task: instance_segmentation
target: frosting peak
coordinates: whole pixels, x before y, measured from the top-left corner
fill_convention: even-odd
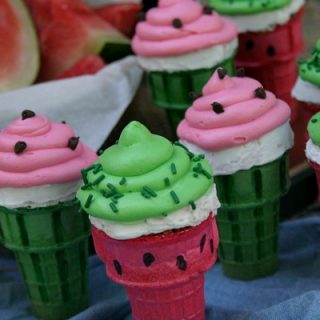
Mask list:
[[[226,43],[236,38],[237,32],[235,25],[211,10],[206,10],[197,2],[193,0],[160,0],[158,6],[148,11],[146,15],[146,21],[138,23],[132,43],[133,50],[139,55],[147,57],[160,57],[181,55],[220,44]]]
[[[206,150],[213,151],[221,150],[249,142],[258,138],[289,120],[290,116],[290,108],[286,103],[278,99],[270,92],[263,89],[261,84],[256,80],[245,77],[231,77],[222,74],[217,70],[210,79],[203,89],[203,96],[195,100],[190,108],[186,111],[185,118],[179,125],[177,131],[178,135],[181,139],[195,144]]]
[[[139,122],[131,122],[123,131],[117,144],[105,150],[98,161],[92,166],[83,171],[85,185],[79,190],[77,196],[81,203],[82,208],[93,216],[111,221],[126,222],[138,221],[153,217],[160,217],[189,205],[194,206],[194,202],[210,191],[213,182],[211,168],[202,156],[196,156],[181,146],[173,144],[163,137],[153,134]]]
[[[80,170],[92,163],[96,158],[95,153],[79,142],[78,137],[74,137],[74,131],[67,125],[62,123],[50,122],[44,115],[37,115],[28,109],[22,112],[21,117],[8,124],[8,126],[0,131],[0,187],[28,187],[47,184],[56,184],[74,181],[80,179],[81,175]]]
[[[300,63],[299,70],[299,74],[300,78],[313,84],[320,87],[320,38],[317,42],[315,47],[310,57]]]

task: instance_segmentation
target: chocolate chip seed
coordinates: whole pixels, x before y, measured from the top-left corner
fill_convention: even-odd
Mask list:
[[[221,67],[217,69],[218,75],[220,80],[224,79],[224,78],[227,74],[227,70],[224,68]]]
[[[122,268],[118,260],[113,260],[114,267],[116,271],[119,275],[122,275]]]
[[[182,255],[178,255],[180,256],[177,256],[176,264],[177,268],[183,271],[185,271],[187,268],[187,263]]]
[[[27,147],[27,146],[26,142],[22,141],[18,141],[15,145],[14,148],[14,152],[17,154],[19,154],[23,152]]]
[[[267,48],[267,54],[270,56],[275,56],[276,52],[274,47],[271,45],[270,44]]]
[[[144,254],[143,257],[143,262],[146,267],[149,267],[155,260],[154,256],[150,253],[148,252]]]
[[[223,107],[220,103],[216,102],[213,102],[212,105],[213,111],[218,114],[222,113],[224,112],[224,108]]]
[[[177,18],[175,18],[174,20],[173,18],[172,25],[174,28],[182,28],[183,24],[181,20]]]
[[[257,87],[259,88],[255,89],[254,94],[256,98],[265,99],[266,97],[266,93],[263,87]]]
[[[71,150],[75,150],[76,149],[79,142],[79,137],[71,137],[68,141],[68,146]]]
[[[27,110],[22,111],[21,116],[22,120],[23,120],[34,117],[36,115],[33,111],[29,110],[25,109]]]

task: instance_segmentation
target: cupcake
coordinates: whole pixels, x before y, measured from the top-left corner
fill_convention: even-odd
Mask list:
[[[194,101],[191,107],[186,111],[185,118],[178,126],[177,133],[183,144],[193,152],[204,154],[214,170],[218,196],[221,204],[217,217],[220,239],[219,257],[222,263],[224,272],[229,277],[246,280],[262,277],[272,273],[277,270],[277,244],[279,220],[279,199],[289,188],[288,164],[288,151],[291,147],[293,142],[293,135],[289,124],[290,116],[290,108],[286,103],[276,98],[274,94],[263,89],[261,83],[256,80],[241,76],[231,77],[227,75],[221,78],[217,70],[203,89],[203,96]]]
[[[287,102],[292,109],[292,120],[296,119],[297,115],[294,101],[291,96],[291,91],[297,78],[296,58],[303,48],[302,21],[304,0],[272,0],[268,1],[260,0],[236,0],[232,1],[222,0],[209,0],[210,5],[215,8],[218,12],[232,19],[236,24],[239,30],[239,49],[236,58],[236,63],[237,67],[244,67],[247,75],[260,81],[265,88],[275,93],[277,97]]]
[[[79,205],[75,197],[76,192],[81,184],[81,169],[93,163],[96,159],[96,154],[84,145],[80,141],[71,128],[66,123],[50,122],[44,115],[36,115],[33,111],[24,110],[19,118],[8,124],[0,133],[0,232],[3,244],[14,252],[26,285],[27,293],[31,301],[34,314],[42,319],[55,320],[66,319],[87,307],[88,303],[87,285],[88,277],[87,271],[88,239],[90,232],[90,224],[85,214],[79,211]]]
[[[320,112],[319,112],[314,115],[311,118],[308,124],[307,128],[308,134],[310,138],[308,140],[306,144],[305,154],[311,167],[314,169],[316,176],[318,188],[318,197],[317,199],[319,203],[320,201],[320,192],[319,194],[320,186],[320,132],[319,128],[320,120]]]
[[[84,171],[84,184],[77,194],[83,209],[89,214],[92,225],[92,233],[96,251],[105,264],[107,274],[113,281],[124,285],[130,301],[134,319],[145,320],[160,320],[205,319],[204,282],[204,274],[215,262],[217,257],[218,235],[215,219],[216,210],[219,206],[212,175],[211,168],[202,155],[195,155],[179,144],[173,144],[163,137],[152,134],[140,122],[131,122],[124,129],[117,144],[105,150],[96,163]]]
[[[295,85],[292,91],[292,95],[298,102],[298,106],[302,112],[303,124],[303,128],[307,128],[308,123],[311,117],[320,110],[320,40],[318,40],[315,48],[312,53],[310,57],[300,63],[299,70],[299,76]],[[306,131],[305,136],[308,141],[308,135]]]
[[[136,32],[132,42],[133,51],[137,54],[139,63],[143,69],[147,71],[154,101],[157,106],[166,109],[170,121],[174,129],[183,116],[186,109],[191,103],[194,94],[200,93],[203,86],[208,80],[218,65],[224,66],[231,73],[233,69],[233,60],[237,47],[237,31],[235,25],[226,19],[221,17],[210,8],[201,6],[198,2],[191,0],[159,0],[158,7],[152,8],[145,14],[145,21],[139,22],[136,28]]]

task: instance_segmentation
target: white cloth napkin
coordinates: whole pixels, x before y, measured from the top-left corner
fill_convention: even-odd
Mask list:
[[[20,116],[21,112],[25,109],[29,109],[47,116],[50,120],[59,121],[65,120],[75,131],[76,135],[80,137],[82,141],[94,150],[96,150],[100,147],[132,100],[140,83],[142,76],[142,71],[138,65],[135,57],[131,56],[113,63],[107,66],[95,75],[82,76],[63,80],[53,81],[38,84],[28,87],[6,93],[0,94],[0,128],[4,127],[7,123]]]

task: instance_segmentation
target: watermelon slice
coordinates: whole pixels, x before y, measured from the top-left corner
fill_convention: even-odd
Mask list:
[[[55,80],[63,79],[73,77],[85,75],[91,75],[96,73],[104,67],[105,67],[106,63],[104,61],[100,56],[96,55],[89,55],[81,59],[73,66],[69,69],[61,73],[57,76],[56,75]]]
[[[0,59],[0,92],[11,90],[32,84],[38,74],[39,66],[39,51],[36,33],[27,9],[23,1],[21,0],[1,0],[0,3]]]
[[[98,16],[86,5],[78,0],[51,0],[51,11],[52,19],[41,32],[40,37],[41,45],[42,63],[40,75],[40,80],[49,80],[54,78],[60,73],[72,67],[80,59],[90,54],[101,54],[106,61],[111,62],[115,59],[114,54],[121,58],[131,52],[129,39],[128,39],[113,27]]]
[[[42,30],[46,27],[51,20],[52,19],[51,10],[51,1],[49,0],[25,0],[26,3],[28,7],[32,17],[38,33],[40,34]]]
[[[129,37],[133,36],[135,30],[135,26],[138,20],[139,13],[142,8],[140,4],[132,3],[126,3],[122,4],[112,4],[97,8],[95,11],[101,18],[108,22],[124,34]]]

